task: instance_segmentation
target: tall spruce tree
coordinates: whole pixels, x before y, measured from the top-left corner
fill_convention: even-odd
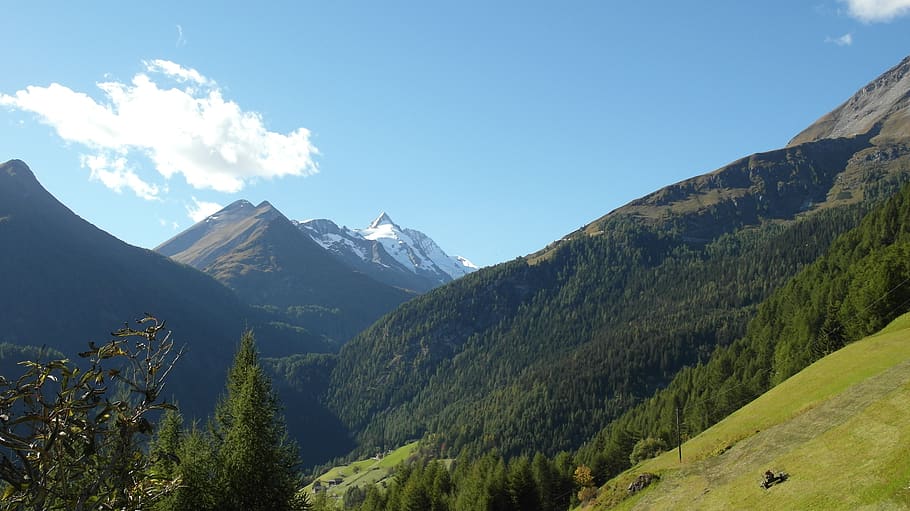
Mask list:
[[[179,414],[164,416],[156,439],[150,450],[157,463],[153,468],[155,475],[177,478],[179,486],[155,505],[154,511],[204,511],[215,510],[219,493],[216,488],[219,466],[216,456],[216,446],[210,433],[198,429],[194,423],[189,431],[185,431]]]
[[[218,447],[220,500],[215,508],[226,511],[291,510],[297,507],[295,495],[299,486],[297,445],[289,440],[285,421],[278,398],[260,364],[253,334],[248,331],[242,337],[239,349],[227,378],[226,392],[216,410],[214,428]]]

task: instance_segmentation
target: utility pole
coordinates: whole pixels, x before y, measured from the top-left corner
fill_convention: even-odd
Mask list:
[[[676,422],[677,436],[678,452],[679,462],[682,463],[681,439],[680,424],[680,410],[678,405],[676,408]]]

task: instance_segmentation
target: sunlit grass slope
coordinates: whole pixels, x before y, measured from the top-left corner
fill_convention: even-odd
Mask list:
[[[878,334],[852,344],[820,360],[683,445],[683,464],[678,459],[676,450],[646,461],[619,476],[604,486],[593,509],[695,509],[716,510],[777,509],[824,510],[843,509],[910,509],[910,319],[910,315],[903,315]],[[644,471],[660,474],[660,482],[623,501],[629,482]],[[790,480],[764,491],[759,485],[764,470],[789,472]]]
[[[364,488],[369,485],[376,484],[389,477],[396,466],[407,459],[418,448],[418,442],[413,442],[393,451],[379,460],[372,458],[353,462],[347,465],[334,467],[317,478],[325,487],[331,479],[342,479],[342,483],[329,489],[329,494],[341,498],[349,487],[359,487]],[[313,495],[313,484],[304,488],[309,494]]]

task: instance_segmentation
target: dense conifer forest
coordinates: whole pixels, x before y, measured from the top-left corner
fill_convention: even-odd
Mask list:
[[[637,461],[653,455],[675,444],[675,410],[681,409],[684,438],[697,434],[817,359],[854,340],[873,333],[910,307],[910,186],[865,216],[856,228],[836,238],[829,250],[763,302],[742,337],[681,371],[667,387],[624,414],[585,443],[573,456],[563,452],[550,458],[540,453],[503,458],[500,454],[462,455],[450,471],[440,462],[421,462],[401,472],[385,492],[375,488],[348,494],[343,502],[347,509],[371,510],[416,509],[459,510],[463,509],[530,510],[563,509],[596,496],[596,487]],[[816,217],[822,222],[791,225],[790,243],[822,226],[837,224],[840,213]],[[314,509],[333,509],[327,501],[316,499]]]
[[[445,455],[474,457],[495,449],[506,457],[574,450],[604,426],[669,383],[681,368],[706,362],[713,351],[743,337],[760,304],[799,271],[824,253],[837,236],[857,225],[866,210],[893,194],[908,177],[907,147],[899,144],[875,145],[875,132],[851,138],[816,141],[744,158],[711,173],[667,187],[603,217],[535,254],[474,273],[402,305],[341,348],[324,403],[355,437],[361,455],[431,433],[440,437]]]
[[[718,348],[708,361],[681,370],[668,387],[625,414],[599,433],[579,451],[579,460],[594,467],[595,479],[600,482],[628,466],[628,454],[637,441],[649,437],[663,439],[668,446],[675,442],[675,416],[677,408],[681,411],[685,436],[694,436],[817,359],[850,342],[876,332],[910,307],[910,186],[904,189],[866,216],[857,228],[837,238],[827,253],[802,271],[760,306],[755,318],[749,323],[745,336],[726,347]]]
[[[360,444],[369,447],[400,443],[429,431],[443,435],[450,452],[480,454],[494,447],[509,456],[539,451],[550,454],[575,447],[609,421],[668,382],[681,367],[706,361],[716,345],[727,345],[741,337],[758,304],[789,277],[821,254],[835,236],[857,223],[863,206],[828,210],[792,223],[771,223],[722,236],[708,244],[696,245],[629,223],[618,223],[602,236],[582,238],[564,243],[551,258],[531,265],[523,258],[455,282],[440,293],[405,304],[395,315],[379,321],[363,337],[343,348],[330,390],[332,407],[359,437]],[[451,331],[453,324],[472,331]]]

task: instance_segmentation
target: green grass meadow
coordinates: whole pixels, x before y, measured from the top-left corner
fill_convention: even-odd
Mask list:
[[[904,315],[876,335],[854,343],[814,363],[706,431],[683,444],[683,463],[679,462],[675,449],[638,465],[606,484],[591,509],[668,509],[733,510],[769,509],[812,510],[910,509],[910,315]],[[660,474],[660,481],[634,496],[626,498],[628,484],[643,471]],[[789,472],[790,479],[767,490],[758,486],[765,470]]]
[[[317,480],[322,482],[322,486],[326,486],[329,480],[339,478],[343,480],[341,484],[328,488],[328,494],[340,499],[349,487],[364,487],[380,483],[391,475],[395,467],[405,460],[415,452],[418,446],[418,442],[412,442],[393,451],[379,460],[373,458],[355,461],[347,465],[334,467],[321,475]],[[303,489],[313,495],[313,483]]]

